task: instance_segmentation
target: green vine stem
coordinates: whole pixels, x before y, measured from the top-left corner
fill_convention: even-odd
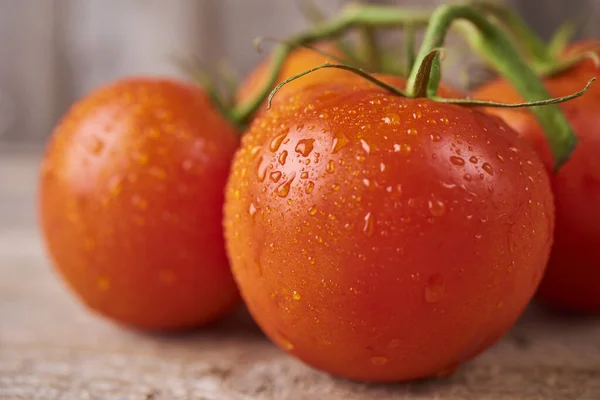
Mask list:
[[[437,8],[431,16],[430,23],[416,61],[419,66],[428,54],[434,49],[442,46],[446,35],[453,22],[460,19],[468,21],[476,31],[471,36],[471,42],[477,40],[476,48],[483,52],[494,67],[507,79],[512,83],[525,100],[532,101],[547,99],[551,97],[533,69],[523,59],[502,30],[469,5],[450,5]],[[555,162],[555,168],[559,168],[568,159],[576,144],[577,140],[566,118],[557,106],[551,104],[546,107],[532,107],[531,109],[542,126],[550,145]],[[408,80],[408,91],[412,96],[417,77],[418,70],[413,69]]]
[[[518,103],[506,103],[483,100],[478,100],[466,98],[446,98],[433,95],[427,88],[425,96],[414,96],[417,97],[426,97],[438,102],[465,106],[505,108],[518,108],[544,106],[566,102],[582,95],[588,90],[596,78],[592,78],[582,90],[569,95],[560,97],[543,99],[543,100]],[[319,70],[329,68],[339,69],[351,72],[361,77],[379,87],[397,96],[408,98],[412,97],[406,91],[389,84],[375,77],[362,69],[353,66],[342,64],[331,64],[327,62],[323,64],[297,74],[286,79],[273,88],[267,99],[267,108],[270,109],[273,98],[282,87],[295,80]],[[435,50],[429,53],[427,59],[433,60],[432,62],[426,61],[418,69],[423,71],[419,73],[419,79],[425,79],[423,86],[430,88],[426,81],[431,79],[431,68],[435,64],[435,60],[439,55],[439,50]]]
[[[365,28],[371,27],[380,28],[401,26],[406,24],[419,25],[423,26],[427,24],[431,15],[431,11],[423,10],[410,10],[392,6],[350,4],[344,8],[338,16],[326,22],[313,27],[308,31],[297,34],[289,40],[275,48],[272,54],[269,67],[269,77],[257,95],[247,101],[236,106],[227,113],[229,119],[239,124],[246,124],[271,91],[273,86],[277,83],[277,78],[284,62],[289,53],[296,47],[316,42],[323,39],[337,38],[352,28],[357,27]]]
[[[506,6],[488,1],[480,0],[473,3],[473,7],[495,18],[511,35],[524,51],[527,57],[531,57],[531,62],[536,72],[542,77],[551,76],[561,72],[569,68],[585,59],[592,59],[596,65],[600,65],[600,60],[595,50],[565,59],[560,57],[560,52],[563,50],[573,33],[573,26],[570,24],[565,24],[558,29],[549,45],[530,28],[526,22],[515,12]]]

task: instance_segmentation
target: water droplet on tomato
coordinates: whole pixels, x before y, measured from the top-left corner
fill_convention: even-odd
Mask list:
[[[372,236],[374,231],[374,223],[373,219],[371,212],[368,212],[364,217],[363,233],[368,236]]]
[[[389,359],[387,357],[383,356],[374,356],[370,358],[371,363],[375,365],[380,366],[387,364],[389,361]]]
[[[262,182],[265,180],[268,166],[268,164],[265,159],[261,156],[258,163],[257,170],[257,176],[260,182]]]
[[[428,206],[430,213],[434,216],[441,216],[445,213],[446,209],[445,203],[442,201],[437,199],[433,199],[428,201]]]
[[[482,169],[490,175],[494,175],[494,172],[492,167],[489,163],[485,163],[482,165]]]
[[[295,347],[294,345],[283,332],[279,331],[277,331],[275,341],[284,349],[288,351],[292,351]]]
[[[329,173],[333,173],[335,169],[334,161],[333,160],[329,160],[327,164],[326,171]]]
[[[273,182],[277,183],[280,179],[282,175],[283,174],[279,171],[275,171],[270,174],[270,178]]]
[[[249,207],[248,213],[252,218],[255,215],[257,210],[254,204],[252,202]]]
[[[384,172],[386,167],[384,163],[380,163],[380,171],[383,172]]]
[[[478,161],[477,157],[473,156],[472,155],[469,159],[470,162],[476,164],[478,163]]]
[[[313,151],[315,139],[301,139],[297,144],[295,148],[295,151],[305,157],[307,157]]]
[[[503,162],[505,161],[504,157],[499,153],[496,153],[496,159],[497,157],[498,161]]]
[[[301,296],[297,291],[293,291],[293,293],[292,298],[296,301],[297,301],[301,300]]]
[[[348,144],[351,141],[345,135],[341,134],[335,136],[332,143],[332,154],[336,153]]]
[[[408,128],[410,129],[407,129],[407,135],[412,136],[416,136],[418,133],[417,129],[412,128]]]
[[[435,134],[431,134],[430,137],[433,142],[439,142],[441,139],[440,135]]]
[[[426,302],[431,303],[435,303],[440,301],[444,296],[445,288],[445,284],[444,279],[441,274],[434,274],[427,279],[425,290],[425,298]]]
[[[314,182],[310,181],[309,181],[305,190],[305,193],[308,194],[312,193],[312,190],[313,192],[315,186]]]
[[[465,164],[465,162],[463,158],[456,156],[451,156],[450,158],[450,162],[455,165],[458,166],[464,166]]]
[[[360,139],[361,145],[364,151],[368,154],[370,153],[370,147],[367,142],[363,139]]]
[[[252,159],[256,158],[256,157],[259,153],[261,149],[261,147],[260,146],[256,146],[251,149],[250,154],[252,158]]]
[[[317,209],[316,205],[314,205],[308,209],[308,213],[311,215],[315,215],[317,211]]]
[[[304,171],[306,172],[302,172],[300,177],[302,178],[300,179],[307,179],[309,176],[308,172]]]
[[[288,133],[283,133],[279,135],[278,135],[272,139],[269,145],[269,147],[272,152],[276,152],[279,148],[286,137]]]
[[[277,188],[276,192],[279,197],[286,197],[289,193],[291,186],[292,183],[295,177],[295,173],[293,173]]]
[[[278,159],[278,160],[281,165],[285,165],[288,154],[288,153],[285,149],[280,155]]]
[[[471,175],[467,173],[467,175],[466,173],[463,177],[465,180],[470,182],[471,180],[472,182],[472,177]]]

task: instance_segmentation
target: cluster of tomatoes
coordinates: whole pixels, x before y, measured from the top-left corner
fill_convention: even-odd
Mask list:
[[[94,91],[71,108],[57,127],[48,145],[40,173],[40,221],[50,256],[65,281],[91,309],[128,326],[149,330],[177,330],[201,326],[229,314],[243,300],[264,333],[280,347],[318,369],[349,378],[374,381],[395,381],[447,374],[494,343],[509,330],[537,290],[539,299],[558,308],[581,312],[600,312],[600,163],[599,159],[600,89],[593,88],[583,96],[560,106],[580,140],[570,159],[557,173],[542,129],[529,109],[473,108],[421,98],[399,97],[350,72],[326,68],[291,82],[278,93],[270,110],[262,107],[243,134],[222,115],[202,88],[185,82],[149,77],[129,77]],[[556,97],[574,93],[599,71],[589,59],[545,79],[546,88]],[[298,48],[287,57],[278,81],[328,61],[328,56]],[[509,102],[522,101],[509,82],[498,78],[476,89],[470,97]],[[256,94],[268,79],[267,61],[251,74],[237,94],[241,103]],[[381,81],[401,89],[407,85],[405,77],[374,75]],[[466,97],[455,89],[441,86],[438,97]],[[595,42],[570,47],[564,56],[593,48]],[[325,43],[330,52],[338,52],[333,43]]]

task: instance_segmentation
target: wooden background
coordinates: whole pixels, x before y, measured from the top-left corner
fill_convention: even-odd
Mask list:
[[[173,57],[194,54],[208,64],[227,58],[242,77],[261,58],[252,48],[252,38],[263,35],[282,37],[306,26],[295,0],[0,0],[0,145],[41,144],[48,135],[53,125],[70,103],[98,85],[127,74],[146,73],[183,76],[173,62]],[[600,0],[509,0],[546,38],[565,17],[580,20],[580,30],[596,35],[600,28],[596,22],[600,12]],[[312,0],[327,12],[334,12],[345,0]],[[438,5],[442,0],[388,0],[383,2],[416,5]]]

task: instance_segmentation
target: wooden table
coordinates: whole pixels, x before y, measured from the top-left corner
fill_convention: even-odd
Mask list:
[[[22,399],[67,400],[95,399],[168,400],[191,399],[213,400],[226,399],[311,399],[438,399],[449,400],[470,399],[521,400],[551,399],[558,400],[600,400],[600,319],[571,319],[551,315],[532,307],[505,339],[448,380],[391,385],[369,385],[337,379],[311,369],[281,352],[266,339],[243,311],[215,327],[194,334],[167,336],[146,335],[122,329],[85,311],[68,292],[47,263],[35,225],[35,204],[36,156],[0,154],[0,399]]]

